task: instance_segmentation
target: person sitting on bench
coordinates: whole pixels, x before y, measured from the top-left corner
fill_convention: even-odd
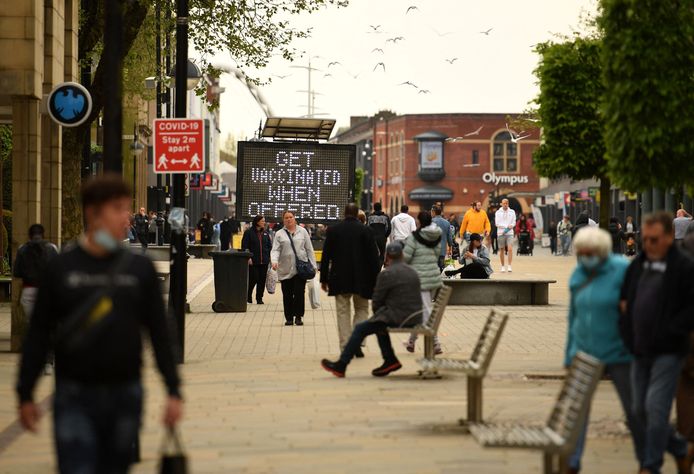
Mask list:
[[[470,244],[467,250],[461,258],[460,262],[463,266],[458,269],[445,271],[445,275],[449,277],[460,274],[462,279],[488,279],[493,272],[490,262],[489,253],[487,249],[482,243],[482,238],[480,234],[474,233],[470,235]]]
[[[372,305],[374,313],[371,318],[356,325],[339,359],[334,362],[324,358],[321,362],[322,367],[337,377],[344,377],[347,366],[360,348],[363,341],[368,335],[376,334],[384,361],[383,365],[373,370],[372,375],[382,377],[403,367],[394,354],[387,327],[413,327],[422,322],[422,301],[420,295],[420,286],[419,277],[415,270],[403,261],[403,245],[399,242],[393,242],[386,247],[386,268],[378,276],[372,299]]]

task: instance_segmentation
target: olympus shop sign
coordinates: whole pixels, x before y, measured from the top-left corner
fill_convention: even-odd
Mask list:
[[[482,179],[484,183],[497,185],[502,184],[506,184],[512,186],[518,184],[527,184],[529,181],[529,177],[526,175],[498,175],[494,173],[487,172],[482,175]]]

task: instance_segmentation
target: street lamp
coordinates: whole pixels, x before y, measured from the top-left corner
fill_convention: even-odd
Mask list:
[[[136,193],[137,186],[136,185],[137,162],[137,158],[143,154],[145,147],[138,139],[137,130],[137,126],[135,125],[134,133],[133,138],[133,142],[129,145],[130,151],[133,157],[132,163],[133,171],[133,204],[135,211],[137,210]]]
[[[187,62],[187,71],[186,86],[187,90],[193,90],[197,85],[202,77],[201,71],[197,65],[188,59]],[[176,65],[175,63],[169,72],[170,77],[175,77]]]

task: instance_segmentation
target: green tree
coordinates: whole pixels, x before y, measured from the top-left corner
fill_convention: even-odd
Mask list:
[[[663,189],[694,183],[694,60],[694,0],[602,0],[602,10],[597,22],[604,35],[602,54],[603,82],[605,86],[603,105],[605,125],[605,138],[609,171],[615,182],[625,189],[639,191],[653,186]]]
[[[610,180],[608,176],[603,135],[603,120],[599,111],[603,89],[601,80],[600,39],[577,37],[561,43],[550,42],[537,45],[537,51],[540,55],[540,63],[535,73],[539,80],[540,93],[535,101],[538,106],[537,112],[543,128],[543,142],[534,154],[534,166],[541,175],[554,179],[564,177],[578,180],[596,178],[600,180],[600,225],[606,228],[610,212]]]
[[[364,169],[360,168],[356,168],[355,172],[355,176],[353,194],[353,201],[359,206],[361,206],[361,199],[364,187]]]
[[[290,21],[294,15],[309,13],[330,5],[346,6],[347,0],[190,0],[190,20],[189,38],[198,54],[204,58],[223,52],[228,52],[240,68],[250,67],[259,68],[266,66],[271,57],[278,54],[289,61],[298,53],[291,45],[295,39],[307,37],[311,32],[293,28]],[[102,58],[105,0],[81,1],[78,55],[82,64],[94,65],[91,83],[87,85],[93,99],[93,108],[90,118],[82,126],[63,130],[63,181],[72,185],[63,187],[63,239],[71,239],[81,231],[81,212],[79,204],[79,187],[83,144],[89,140],[89,129],[102,111],[104,84],[106,80]],[[144,94],[143,79],[156,74],[154,16],[156,0],[124,0],[123,39],[124,95],[135,93]],[[171,32],[172,45],[174,44],[175,2],[168,0],[160,0],[162,9],[162,30]],[[209,73],[219,73],[203,59],[202,70]]]

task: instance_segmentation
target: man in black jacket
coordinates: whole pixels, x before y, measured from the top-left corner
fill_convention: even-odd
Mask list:
[[[54,349],[56,365],[56,379],[53,403],[54,429],[59,473],[126,473],[132,457],[131,450],[137,436],[141,420],[143,390],[141,382],[142,348],[141,334],[143,327],[149,333],[158,367],[163,376],[168,392],[163,421],[169,426],[175,425],[181,417],[182,408],[177,371],[174,362],[162,295],[155,269],[150,259],[119,247],[129,223],[130,191],[119,176],[106,176],[87,183],[81,192],[86,229],[78,244],[51,260],[40,283],[35,309],[23,348],[17,385],[20,420],[25,429],[35,432],[40,414],[33,400],[34,389],[49,350]]]
[[[687,443],[670,427],[669,418],[680,372],[689,348],[689,336],[694,327],[694,261],[675,246],[672,216],[665,212],[659,212],[645,217],[642,228],[643,253],[635,258],[628,269],[622,289],[620,331],[626,345],[635,356],[632,368],[632,386],[634,415],[641,418],[646,428],[642,472],[659,473],[663,463],[663,456],[666,449],[677,458],[679,467],[683,470],[687,454]]]
[[[379,252],[379,258],[380,266],[383,266],[385,255],[385,251],[386,243],[391,231],[390,224],[390,217],[382,212],[382,206],[380,202],[377,202],[373,204],[374,211],[367,219],[367,224],[374,233],[376,242]]]
[[[348,365],[352,359],[360,350],[362,342],[368,335],[376,334],[384,361],[382,365],[372,371],[372,375],[382,377],[402,367],[393,350],[389,335],[387,331],[387,327],[413,327],[421,322],[422,305],[419,276],[413,268],[403,262],[403,245],[399,242],[393,242],[386,247],[386,269],[378,275],[376,287],[374,291],[372,305],[374,314],[371,318],[356,325],[348,341],[341,354],[340,359],[334,362],[324,359],[321,362],[322,367],[337,377],[344,377]]]
[[[135,216],[134,220],[136,235],[138,240],[141,244],[142,248],[145,249],[148,247],[149,237],[148,235],[149,231],[149,219],[143,206]]]
[[[345,346],[354,326],[368,318],[368,301],[372,296],[379,268],[378,252],[372,232],[358,220],[358,207],[352,203],[345,207],[345,218],[341,223],[328,227],[322,255],[320,278],[322,288],[331,296],[335,296],[338,332],[341,349]],[[351,303],[354,303],[354,315],[352,318]],[[363,356],[360,349],[356,355]]]

